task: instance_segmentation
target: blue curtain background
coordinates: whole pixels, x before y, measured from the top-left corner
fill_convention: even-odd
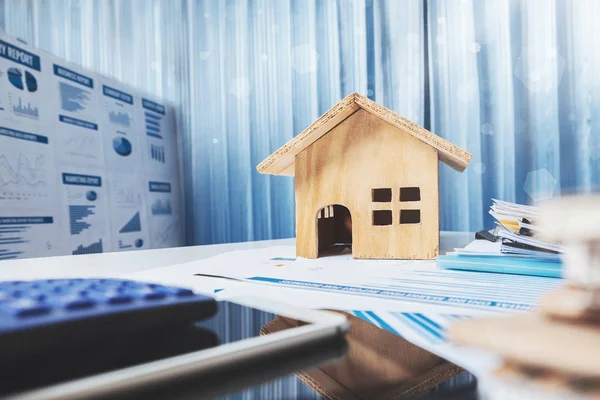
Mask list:
[[[529,204],[561,193],[593,191],[600,186],[600,83],[600,52],[599,35],[600,2],[589,0],[178,0],[0,0],[0,28],[52,53],[172,101],[177,106],[183,188],[187,221],[186,236],[188,245],[291,237],[295,235],[293,178],[259,175],[255,166],[348,94],[355,91],[363,94],[473,153],[473,162],[462,175],[441,164],[440,169],[440,204],[442,230],[474,231],[492,224],[487,212],[492,197]]]
[[[484,1],[402,0],[304,0],[292,1],[230,0],[226,1],[202,0],[187,3],[190,86],[182,108],[190,113],[184,124],[184,180],[187,193],[188,241],[195,244],[294,237],[293,178],[260,176],[254,167],[350,92],[357,91],[474,153],[472,163],[462,175],[441,164],[440,168],[441,229],[471,231],[492,226],[488,211],[492,197],[529,204],[561,193],[594,191],[600,184],[600,79],[595,71],[600,70],[599,20],[600,3],[593,0],[488,0]]]

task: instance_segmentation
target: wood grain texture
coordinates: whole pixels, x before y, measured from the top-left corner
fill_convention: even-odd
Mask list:
[[[325,206],[338,204],[349,208],[352,220],[352,250],[355,258],[371,259],[432,259],[438,255],[439,245],[438,160],[437,151],[402,130],[363,110],[358,110],[324,136],[296,156],[296,233],[297,253],[299,257],[318,258],[317,212]],[[399,202],[400,187],[420,187],[421,200],[416,202]],[[400,224],[400,210],[420,209],[421,221],[416,224]],[[385,226],[373,226],[373,210],[391,210],[392,224]],[[373,188],[392,188],[392,198],[390,203],[377,203],[372,201]]]
[[[352,114],[359,108],[354,101],[354,94],[351,94],[338,103],[313,123],[306,129],[295,137],[258,165],[256,170],[263,174],[294,176],[294,156],[327,133],[338,124]]]
[[[404,132],[420,140],[440,152],[439,160],[460,172],[464,171],[472,159],[472,155],[468,152],[382,106],[357,93],[353,93],[343,99],[303,131],[272,154],[257,166],[258,173],[266,174],[294,176],[294,157],[313,143],[318,140],[356,111],[361,108],[391,124],[399,128]]]
[[[460,172],[464,171],[472,159],[472,154],[461,148],[423,128],[413,122],[402,117],[388,109],[359,94],[355,94],[355,102],[363,109],[381,118],[387,122],[399,128],[436,149],[439,153],[439,160],[454,169]]]

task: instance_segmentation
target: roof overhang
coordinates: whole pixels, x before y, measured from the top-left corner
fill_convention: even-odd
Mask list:
[[[454,169],[460,172],[465,170],[472,158],[472,154],[393,112],[392,111],[357,93],[353,93],[343,99],[303,131],[268,157],[257,166],[257,171],[263,174],[294,176],[294,164],[295,156],[305,149],[355,112],[362,109],[378,117],[436,149],[439,155],[439,160]]]

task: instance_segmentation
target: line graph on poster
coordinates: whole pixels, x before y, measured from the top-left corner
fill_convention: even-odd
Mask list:
[[[41,199],[48,197],[48,187],[50,184],[49,168],[46,155],[33,152],[25,152],[19,151],[15,152],[5,151],[0,148],[0,200],[13,200],[23,202],[34,198]]]

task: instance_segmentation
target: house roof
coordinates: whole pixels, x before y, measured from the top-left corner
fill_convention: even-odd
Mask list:
[[[353,93],[343,99],[303,131],[268,157],[257,166],[258,173],[266,174],[294,176],[294,157],[359,109],[362,109],[378,117],[436,149],[439,155],[439,160],[461,173],[468,165],[472,158],[472,154],[425,129],[367,98],[357,93]]]

